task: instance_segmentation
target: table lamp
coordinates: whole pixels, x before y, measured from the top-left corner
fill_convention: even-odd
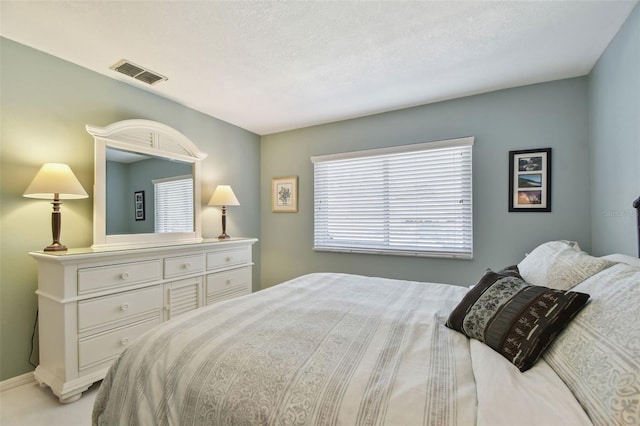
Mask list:
[[[63,251],[68,248],[60,243],[61,219],[60,205],[62,204],[60,199],[76,199],[87,198],[88,195],[68,165],[59,163],[45,163],[36,175],[28,187],[23,195],[25,197],[43,199],[52,199],[53,208],[51,221],[52,225],[53,243],[43,249],[46,251]]]
[[[218,185],[211,197],[207,205],[218,206],[222,206],[222,234],[217,238],[222,239],[229,239],[230,237],[226,232],[226,206],[236,206],[240,205],[232,189],[229,185]]]

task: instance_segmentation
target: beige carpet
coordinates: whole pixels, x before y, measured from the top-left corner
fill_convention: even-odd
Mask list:
[[[48,387],[41,387],[34,382],[0,392],[0,426],[83,426],[91,424],[91,412],[99,384],[95,384],[76,402],[69,404],[60,404],[57,398]]]

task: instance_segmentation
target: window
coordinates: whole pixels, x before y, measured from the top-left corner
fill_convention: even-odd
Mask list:
[[[314,250],[460,258],[472,258],[472,149],[474,137],[348,153],[311,157],[314,167]]]
[[[161,233],[168,232],[194,232],[193,213],[193,177],[189,175],[161,179],[153,180],[155,200],[155,232]]]

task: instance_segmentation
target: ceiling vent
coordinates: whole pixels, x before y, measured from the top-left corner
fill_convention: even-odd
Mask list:
[[[162,81],[166,81],[168,78],[133,63],[127,60],[121,60],[116,64],[111,67],[111,69],[138,80],[148,84],[153,85],[157,83]]]

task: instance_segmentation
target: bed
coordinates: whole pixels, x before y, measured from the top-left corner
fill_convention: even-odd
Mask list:
[[[574,241],[550,241],[536,248],[518,264],[498,271],[487,270],[471,289],[445,284],[406,281],[333,273],[312,273],[259,292],[197,310],[159,326],[134,342],[115,362],[100,387],[93,410],[93,425],[286,425],[585,425],[640,424],[640,266],[637,259],[621,255],[595,257],[583,252]],[[524,311],[539,317],[520,337],[516,336],[530,319]],[[535,306],[547,306],[552,298],[554,306],[538,316]]]

